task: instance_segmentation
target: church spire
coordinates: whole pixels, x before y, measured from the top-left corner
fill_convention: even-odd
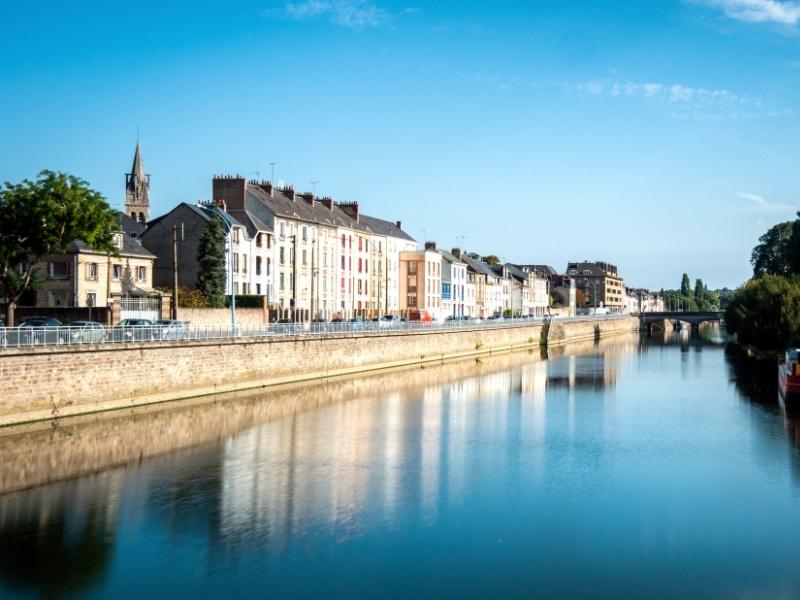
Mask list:
[[[145,223],[149,218],[149,175],[145,174],[142,162],[140,146],[137,138],[137,140],[131,173],[126,174],[125,213],[135,220],[141,223]]]

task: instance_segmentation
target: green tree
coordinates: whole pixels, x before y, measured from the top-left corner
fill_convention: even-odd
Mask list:
[[[800,332],[800,279],[766,274],[759,278],[750,280],[735,292],[728,305],[725,314],[726,327],[730,333],[735,333],[740,343],[749,344],[764,350],[784,350],[795,340]]]
[[[115,231],[119,229],[117,213],[111,208],[100,193],[89,188],[86,182],[72,175],[44,170],[32,181],[27,179],[17,184],[6,182],[0,192],[0,291],[7,304],[7,321],[11,320],[12,307],[27,290],[33,289],[43,280],[40,274],[42,260],[46,255],[65,253],[72,241],[80,239],[93,249],[119,255],[113,242]]]
[[[128,260],[124,269],[121,282],[121,287],[122,295],[126,297],[129,296],[134,287],[134,285],[132,273],[129,260]]]
[[[684,273],[682,277],[681,285],[680,292],[681,290],[681,295],[687,298],[691,297],[691,283],[688,274]]]
[[[792,221],[777,224],[771,228],[759,238],[759,244],[752,250],[751,263],[753,267],[753,277],[759,277],[765,274],[787,276],[798,271],[793,271],[791,251],[793,232],[795,227]]]
[[[500,261],[498,257],[495,255],[488,255],[483,257],[483,262],[491,266],[496,266],[500,265]]]
[[[210,307],[221,308],[225,306],[225,286],[226,282],[225,261],[225,236],[222,224],[219,218],[211,218],[205,228],[199,240],[197,259],[199,268],[196,285]]]

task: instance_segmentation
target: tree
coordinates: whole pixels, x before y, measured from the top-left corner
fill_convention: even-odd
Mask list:
[[[687,298],[689,298],[691,294],[691,285],[690,280],[688,274],[684,273],[682,277],[681,286],[680,291],[681,289],[681,295]]]
[[[576,307],[580,308],[585,307],[587,302],[586,293],[580,289],[576,289]]]
[[[483,257],[483,262],[491,266],[497,266],[501,263],[498,257],[494,255],[488,255]]]
[[[25,291],[35,288],[43,279],[41,275],[41,261],[46,255],[66,253],[70,242],[81,239],[91,248],[119,255],[114,242],[114,233],[119,229],[117,213],[111,208],[100,193],[89,188],[86,182],[72,175],[45,170],[33,181],[27,179],[17,184],[6,182],[0,192],[0,291],[7,304],[7,321],[11,322],[13,307]]]
[[[730,333],[735,333],[740,343],[749,344],[764,350],[783,350],[795,341],[800,331],[800,280],[796,278],[788,278],[775,275],[766,274],[759,278],[750,280],[736,291],[725,312],[726,327]]]
[[[126,265],[122,275],[121,286],[122,295],[125,297],[129,296],[134,287],[133,277],[129,261],[126,261]]]
[[[787,276],[793,273],[791,250],[793,232],[795,227],[792,221],[777,224],[771,228],[759,238],[759,244],[752,250],[751,263],[753,267],[753,277],[759,277],[765,274]]]
[[[196,284],[197,289],[201,292],[210,307],[221,308],[225,306],[225,286],[226,282],[225,261],[225,235],[220,218],[213,217],[209,220],[199,240],[197,257],[199,269]]]

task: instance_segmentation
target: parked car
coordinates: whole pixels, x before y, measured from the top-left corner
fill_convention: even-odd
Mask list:
[[[384,315],[380,317],[380,320],[376,319],[373,320],[378,321],[378,326],[381,328],[395,328],[400,326],[401,320],[399,316],[391,315]]]
[[[122,320],[108,332],[109,339],[116,342],[147,341],[154,339],[154,324],[152,320],[141,318],[132,318]]]
[[[170,319],[158,319],[153,325],[153,330],[155,339],[166,340],[173,340],[186,339],[188,336],[188,330],[187,323],[183,321]]]
[[[64,326],[61,321],[55,318],[49,317],[32,317],[23,320],[19,325],[16,332],[9,332],[8,337],[8,343],[11,344],[29,345],[56,344],[61,342],[60,335],[60,328]]]
[[[407,317],[409,321],[415,321],[425,323],[431,323],[433,320],[432,315],[428,311],[424,310],[410,310]]]
[[[280,319],[270,328],[273,332],[278,333],[288,334],[293,332],[295,328],[295,323],[293,319],[289,318],[283,318],[285,319]]]
[[[364,329],[364,323],[362,318],[360,317],[356,317],[351,319],[350,320],[351,328],[356,331],[360,331]]]
[[[92,321],[73,321],[68,324],[69,329],[65,333],[64,341],[71,343],[98,343],[106,340],[106,331],[104,326],[100,323]]]

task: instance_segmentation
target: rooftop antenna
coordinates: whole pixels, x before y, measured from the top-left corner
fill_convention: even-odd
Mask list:
[[[276,162],[274,161],[269,162],[269,163],[271,167],[271,182],[274,186],[275,180],[274,175]]]
[[[312,186],[312,193],[315,194],[315,190],[316,186],[319,182],[319,180],[313,180],[310,182]]]
[[[259,181],[260,181],[260,171],[256,170],[249,173],[254,174],[256,175],[256,180]]]

